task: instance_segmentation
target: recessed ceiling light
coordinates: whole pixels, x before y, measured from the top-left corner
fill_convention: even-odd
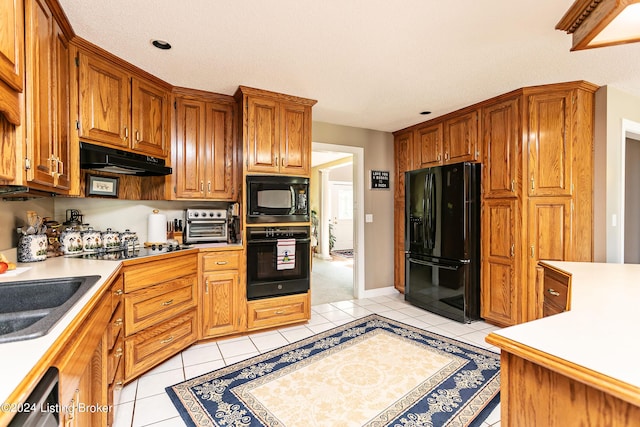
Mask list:
[[[171,44],[166,41],[162,40],[152,40],[152,43],[156,48],[164,50],[168,50],[171,49]]]
[[[422,115],[426,115],[431,114],[431,111],[423,111],[419,113]]]

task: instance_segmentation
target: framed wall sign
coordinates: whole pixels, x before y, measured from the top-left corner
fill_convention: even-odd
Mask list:
[[[371,182],[370,189],[390,189],[389,179],[390,178],[389,171],[379,171],[371,170]]]
[[[118,193],[118,178],[92,175],[87,175],[86,195],[92,195],[112,197],[117,197]]]

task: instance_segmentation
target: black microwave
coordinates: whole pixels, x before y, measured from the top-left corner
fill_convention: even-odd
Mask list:
[[[309,204],[308,200],[309,186],[309,179],[304,177],[282,176],[263,176],[251,175],[246,177],[247,183],[247,223],[309,222]]]

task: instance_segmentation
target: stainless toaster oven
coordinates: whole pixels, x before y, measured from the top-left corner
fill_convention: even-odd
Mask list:
[[[227,211],[223,209],[195,208],[195,209],[185,209],[185,227],[183,233],[183,240],[184,244],[197,243],[227,242],[228,238],[228,228]]]

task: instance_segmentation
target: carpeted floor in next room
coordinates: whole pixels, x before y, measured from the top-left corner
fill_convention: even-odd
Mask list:
[[[397,295],[313,305],[311,320],[306,324],[290,326],[240,337],[220,340],[192,346],[124,387],[121,394],[120,403],[116,410],[115,427],[140,427],[146,426],[161,427],[182,427],[184,424],[164,388],[180,382],[299,340],[367,315],[374,313],[434,332],[498,352],[497,348],[489,346],[484,340],[488,333],[498,328],[483,322],[461,324],[412,306],[405,302],[401,293]],[[500,409],[499,405],[485,421],[483,427],[500,426]],[[408,369],[399,365],[397,369]]]

